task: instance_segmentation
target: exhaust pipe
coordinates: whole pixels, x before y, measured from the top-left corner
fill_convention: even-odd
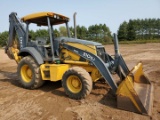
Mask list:
[[[74,34],[75,38],[77,38],[77,34],[76,25],[76,13],[77,15],[76,11],[73,16],[74,24]]]
[[[116,34],[114,32],[114,44],[115,56],[116,58],[119,57],[120,53],[119,52],[118,39]]]

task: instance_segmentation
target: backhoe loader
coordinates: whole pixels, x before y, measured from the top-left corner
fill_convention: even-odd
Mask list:
[[[89,95],[92,89],[93,83],[97,81],[102,78],[105,80],[117,97],[117,107],[121,109],[142,114],[147,115],[151,115],[153,97],[153,87],[151,83],[144,73],[142,67],[142,63],[138,63],[132,70],[129,70],[124,60],[119,51],[118,46],[118,42],[117,37],[118,36],[114,35],[114,43],[115,53],[114,57],[108,54],[105,50],[104,46],[100,43],[74,38],[71,37],[68,22],[69,24],[69,18],[63,15],[51,12],[43,12],[35,13],[25,16],[20,19],[17,17],[17,13],[13,12],[9,15],[9,37],[5,51],[9,58],[13,59],[18,63],[17,72],[20,84],[27,89],[35,89],[41,87],[46,80],[53,81],[53,82],[61,80],[65,93],[71,98],[76,99],[80,99],[84,98]],[[47,27],[48,31],[49,41],[48,45],[46,40],[42,38],[37,38],[35,41],[31,40],[29,33],[29,27],[32,23],[38,26]],[[55,37],[53,26],[65,24],[67,32],[68,37]],[[120,79],[120,83],[116,83],[112,76],[112,73],[116,73]]]

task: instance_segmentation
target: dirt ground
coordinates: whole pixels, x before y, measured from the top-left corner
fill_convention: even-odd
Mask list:
[[[154,85],[154,96],[152,116],[151,118],[147,116],[143,116],[139,114],[117,109],[116,106],[116,98],[110,90],[110,88],[107,84],[103,84],[99,82],[96,83],[94,88],[91,93],[86,99],[80,100],[74,100],[67,97],[61,85],[61,82],[49,82],[45,83],[43,87],[35,90],[31,90],[23,89],[18,83],[18,78],[16,73],[17,65],[14,61],[9,59],[4,53],[4,52],[1,48],[0,53],[0,120],[151,120],[149,119],[156,120],[160,120],[160,43],[152,43],[148,44],[120,45],[120,51],[126,62],[130,70],[138,61],[143,62],[145,72],[148,77]],[[106,49],[109,54],[114,54],[113,45],[106,45]]]

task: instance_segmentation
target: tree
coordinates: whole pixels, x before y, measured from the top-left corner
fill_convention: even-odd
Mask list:
[[[59,31],[56,29],[54,29],[54,35],[55,37],[59,37],[60,35]]]
[[[30,37],[31,35],[31,40],[35,40],[36,38],[36,33],[32,30],[30,30],[29,33]]]
[[[152,18],[154,19],[148,18],[150,19],[143,19],[129,20],[129,22],[124,24],[123,22],[119,27],[118,34],[119,41],[120,40],[124,40],[126,34],[124,34],[125,29],[127,26],[127,35],[126,40],[146,40],[159,39],[160,37],[160,19],[158,19]]]
[[[90,39],[103,43],[107,42],[111,42],[112,39],[111,34],[109,27],[106,26],[106,24],[101,25],[103,24],[96,25],[98,24],[89,26],[88,30],[89,38]]]
[[[3,31],[5,32],[0,33],[0,46],[5,46],[8,39],[8,31]]]
[[[156,33],[156,38],[160,38],[160,19],[157,19],[156,22],[155,28],[157,32]]]
[[[129,22],[127,28],[127,39],[130,40],[135,40],[136,38],[136,34],[135,25],[135,21],[133,20],[129,20]]]
[[[88,27],[88,39],[90,40],[94,40],[95,38],[95,32],[94,25],[92,25]]]
[[[81,28],[78,24],[77,29],[77,38],[82,39],[86,39],[87,37],[87,28],[85,26],[81,26]]]
[[[120,24],[118,32],[118,38],[121,42],[121,40],[126,40],[127,38],[127,28],[128,24],[125,20],[122,24]]]
[[[103,33],[102,31],[103,37],[103,43],[107,42],[111,42],[112,40],[111,32],[108,26],[105,25],[107,24],[103,24],[102,27],[102,29]]]
[[[60,36],[67,36],[67,32],[66,27],[62,26],[59,27]]]
[[[77,32],[76,30],[77,34],[77,38],[80,39],[81,39],[81,28],[78,24],[76,27]],[[75,36],[75,33],[74,34]]]
[[[44,29],[38,29],[40,30],[36,30],[35,36],[38,37],[49,37],[49,35],[48,30]]]
[[[74,28],[72,27],[69,28],[71,36],[72,37],[74,37]]]

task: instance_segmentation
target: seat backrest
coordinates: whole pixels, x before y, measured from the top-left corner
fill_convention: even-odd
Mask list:
[[[38,50],[43,57],[48,58],[48,52],[46,48],[42,45],[38,45],[35,41],[30,41],[32,42],[28,42],[27,46],[29,47],[33,47]]]

